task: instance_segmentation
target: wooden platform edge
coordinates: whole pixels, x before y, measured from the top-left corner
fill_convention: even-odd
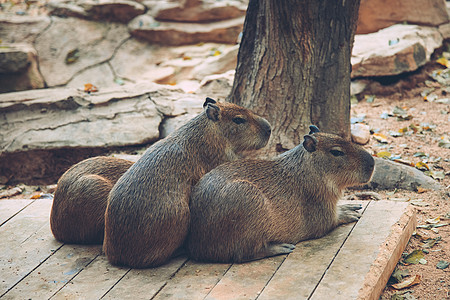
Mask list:
[[[409,205],[399,221],[391,227],[391,231],[385,243],[381,246],[379,254],[371,266],[370,269],[365,278],[362,286],[358,293],[358,299],[365,300],[378,300],[401,256],[412,234],[416,228],[417,224],[416,212],[415,208]]]

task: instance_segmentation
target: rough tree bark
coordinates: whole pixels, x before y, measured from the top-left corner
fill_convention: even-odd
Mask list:
[[[234,82],[228,101],[250,108],[270,121],[273,127],[273,136],[268,146],[268,152],[280,151],[284,149],[289,149],[300,143],[310,124],[315,124],[323,131],[336,133],[346,138],[350,138],[350,92],[351,52],[358,16],[359,0],[250,0],[245,21]]]

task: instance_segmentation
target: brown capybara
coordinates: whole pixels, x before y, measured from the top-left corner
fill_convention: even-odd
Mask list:
[[[182,246],[188,231],[190,219],[189,206],[189,196],[192,186],[206,173],[220,164],[237,159],[237,153],[246,150],[259,149],[266,145],[271,133],[271,128],[268,122],[245,108],[229,103],[218,103],[208,97],[204,105],[204,111],[164,139],[151,146],[144,154],[116,183],[110,193],[105,216],[105,236],[103,248],[108,259],[113,264],[139,268],[159,266],[165,262]]]
[[[303,143],[271,160],[243,160],[223,164],[202,177],[191,193],[190,206],[191,217],[190,232],[186,240],[188,254],[195,260],[213,262],[243,262],[292,252],[295,244],[303,240],[321,237],[339,225],[357,220],[360,214],[354,210],[361,209],[360,205],[337,206],[337,203],[346,187],[362,184],[370,180],[374,167],[374,160],[368,152],[336,135],[321,133],[317,127],[310,126],[311,132],[304,136]]]
[[[99,157],[89,158],[74,165],[61,176],[57,184],[50,216],[50,223],[52,232],[55,238],[60,241],[65,243],[86,244],[100,244],[103,242],[104,230],[104,216],[107,204],[108,194],[116,182],[134,162],[126,160],[112,157]]]

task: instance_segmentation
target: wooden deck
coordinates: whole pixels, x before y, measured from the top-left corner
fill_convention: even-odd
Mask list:
[[[101,246],[86,246],[62,244],[53,239],[49,226],[49,216],[52,200],[48,199],[26,200],[0,200],[0,299],[237,299],[377,299],[399,258],[416,225],[414,210],[403,203],[384,201],[363,201],[364,215],[357,223],[341,226],[323,238],[299,243],[293,253],[243,264],[207,264],[191,261],[184,257],[174,259],[160,268],[139,270],[112,266],[101,252]]]

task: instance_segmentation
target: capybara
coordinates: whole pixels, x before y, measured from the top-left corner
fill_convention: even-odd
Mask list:
[[[211,171],[201,178],[191,193],[190,206],[191,218],[190,231],[186,242],[189,255],[195,260],[213,262],[244,262],[270,256],[292,252],[298,242],[323,236],[339,225],[357,220],[360,215],[356,210],[361,209],[361,205],[336,206],[346,187],[362,184],[370,180],[374,167],[374,159],[368,152],[336,135],[323,133],[315,126],[310,126],[311,131],[300,145],[270,160],[243,160],[223,164]]]
[[[87,244],[100,244],[103,242],[104,230],[104,216],[107,204],[108,194],[116,182],[134,162],[126,160],[112,157],[100,156],[84,160],[76,164],[69,169],[60,177],[55,192],[50,218],[51,229],[56,239],[64,243]]]
[[[149,147],[143,155],[116,183],[110,193],[105,216],[105,236],[103,248],[108,259],[113,264],[139,268],[159,266],[164,263],[182,246],[188,232],[190,219],[189,206],[189,195],[194,184],[206,173],[220,164],[237,159],[237,153],[246,150],[259,149],[266,145],[271,133],[270,124],[263,118],[242,107],[229,103],[223,103],[207,98],[204,104],[204,111],[164,139]]]

